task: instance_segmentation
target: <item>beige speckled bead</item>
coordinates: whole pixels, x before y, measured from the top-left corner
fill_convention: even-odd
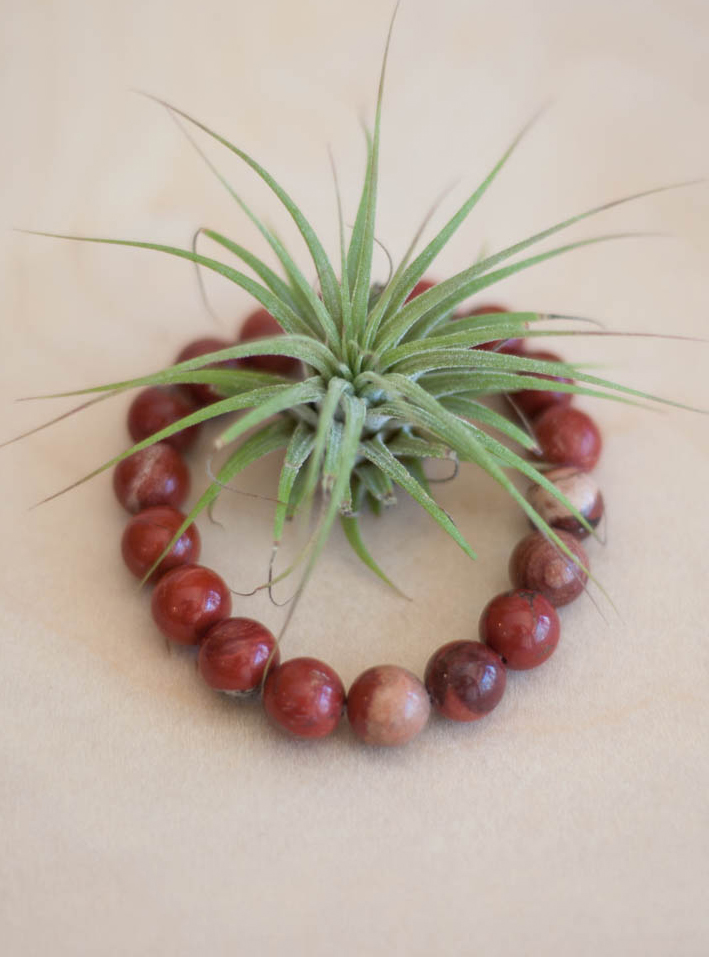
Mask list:
[[[350,724],[355,734],[365,743],[373,745],[393,746],[405,744],[418,735],[427,722],[430,712],[430,701],[425,687],[412,673],[398,666],[384,665],[368,669],[357,678],[350,689],[347,699],[347,711]]]
[[[561,467],[546,472],[545,477],[557,487],[576,508],[592,528],[596,528],[602,518],[604,510],[603,498],[595,481],[586,473],[574,467]],[[534,484],[527,492],[527,500],[548,524],[554,528],[568,532],[579,538],[586,538],[589,533],[561,502],[540,485]]]

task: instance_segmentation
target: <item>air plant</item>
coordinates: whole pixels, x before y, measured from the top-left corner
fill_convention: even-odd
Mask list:
[[[266,240],[282,269],[281,275],[247,249],[211,228],[198,232],[245,265],[253,275],[191,249],[127,240],[66,236],[59,237],[142,248],[176,256],[224,276],[251,295],[280,325],[284,334],[240,343],[147,375],[61,395],[115,395],[139,386],[198,383],[212,386],[222,397],[128,448],[82,481],[187,427],[231,413],[244,413],[224,427],[215,444],[226,456],[172,541],[250,464],[277,450],[284,450],[272,533],[277,548],[287,519],[297,515],[310,516],[319,491],[319,515],[300,558],[302,589],[338,517],[355,552],[370,569],[391,584],[363,543],[358,516],[367,505],[376,513],[394,500],[395,487],[406,491],[471,558],[476,555],[445,510],[436,502],[422,465],[428,458],[475,463],[503,487],[537,527],[567,555],[566,545],[519,491],[509,473],[519,473],[556,496],[589,532],[588,522],[525,455],[536,443],[525,423],[516,424],[486,403],[487,397],[525,390],[549,390],[628,401],[663,400],[588,373],[575,365],[501,351],[489,345],[513,338],[550,336],[543,321],[553,317],[529,310],[458,316],[459,304],[515,273],[583,247],[617,238],[618,234],[593,236],[520,258],[531,247],[581,221],[621,203],[657,192],[651,190],[586,210],[473,263],[451,277],[412,297],[425,274],[499,174],[524,133],[520,134],[458,210],[418,253],[423,226],[384,285],[373,282],[382,99],[391,26],[380,76],[374,124],[367,141],[366,172],[354,224],[348,239],[338,192],[340,259],[334,264],[303,212],[279,183],[251,155],[176,107],[163,103],[177,121],[202,132],[242,160],[266,184],[295,223],[312,260],[320,291],[315,290],[275,232],[269,229],[219,173],[220,179]],[[218,362],[267,355],[289,356],[303,364],[299,381],[255,369],[214,367]],[[575,335],[579,332],[566,328],[552,334]]]

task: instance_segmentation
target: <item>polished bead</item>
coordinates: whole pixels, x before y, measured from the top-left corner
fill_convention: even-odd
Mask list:
[[[499,703],[504,691],[506,682],[506,671],[500,657],[491,648],[480,642],[461,640],[445,644],[434,653],[427,664],[424,681],[434,706],[441,714],[450,719],[463,722],[475,721],[488,713]]]
[[[269,670],[265,684],[263,697],[265,710],[272,720],[295,736],[307,738],[321,738],[331,733],[339,722],[345,704],[345,691],[340,678],[328,665],[314,658],[302,657],[288,660],[277,667]]]
[[[347,696],[347,715],[354,734],[367,744],[389,746],[403,745],[418,735],[426,724],[430,713],[430,701],[426,689],[415,675],[403,668],[390,665],[384,665],[371,668],[362,673],[351,686]]]
[[[574,467],[559,467],[546,472],[545,476],[571,503],[586,520],[592,528],[596,528],[601,520],[604,510],[603,498],[597,485],[590,475]],[[579,538],[585,538],[589,533],[574,515],[555,496],[540,485],[534,484],[528,491],[526,497],[528,502],[551,527],[568,532]]]
[[[243,343],[262,338],[271,337],[283,334],[283,330],[275,318],[265,309],[259,308],[248,316],[241,327],[238,334],[238,342]],[[300,364],[299,360],[289,356],[269,355],[258,355],[240,359],[239,362],[242,367],[264,372],[268,372],[283,376],[291,376],[299,372]]]
[[[475,348],[485,351],[493,351],[505,354],[520,354],[523,348],[524,340],[520,338],[510,338],[503,340],[494,340],[477,345]],[[490,315],[506,313],[510,311],[506,306],[494,303],[483,304],[474,308],[460,316],[461,318],[485,315]]]
[[[533,668],[543,663],[554,651],[558,643],[560,631],[559,619],[554,607],[541,593],[525,590],[508,591],[493,598],[482,612],[479,624],[480,639],[485,642],[497,653],[508,668],[522,670]]]
[[[511,556],[509,571],[512,583],[515,588],[541,592],[544,597],[555,606],[564,605],[574,600],[584,590],[588,575],[572,559],[562,552],[540,532],[536,531],[530,534],[518,543]],[[590,566],[586,553],[576,538],[567,532],[559,531],[558,536],[586,569]]]
[[[123,558],[127,567],[136,577],[143,578],[162,553],[184,522],[185,516],[178,510],[168,506],[156,506],[142,510],[129,521],[122,536],[121,547]],[[190,524],[185,530],[156,568],[148,581],[155,582],[166,572],[177,566],[197,562],[199,558],[200,546],[200,537],[195,524]]]
[[[214,689],[235,694],[250,694],[259,689],[267,666],[276,668],[280,661],[275,637],[263,624],[248,618],[227,618],[211,626],[200,643],[198,662],[199,669],[206,683]]]
[[[195,405],[188,396],[176,387],[168,387],[152,386],[141,391],[132,402],[128,414],[128,429],[133,439],[138,442],[162,430],[195,411]],[[193,426],[175,433],[164,440],[178,450],[183,451],[193,444],[198,435],[198,426]]]
[[[166,636],[177,643],[189,645],[196,644],[209,628],[218,621],[229,616],[231,609],[231,594],[225,583],[214,571],[199,565],[192,564],[176,568],[166,573],[158,582],[152,596],[152,614],[157,625]]]
[[[524,414],[530,418],[540,414],[548,408],[559,406],[564,407],[570,405],[573,393],[560,391],[552,391],[529,389],[524,389],[511,393],[511,397],[516,405]],[[563,361],[558,354],[548,351],[539,350],[523,352],[523,358],[541,361],[558,362]],[[563,383],[572,384],[573,379],[540,373],[522,373],[536,378]]]
[[[194,341],[185,346],[177,357],[176,364],[224,349],[234,345],[226,340],[210,337],[205,337]],[[206,383],[188,383],[181,386],[191,397],[194,402],[200,406],[209,405],[223,397],[215,385]],[[205,368],[212,369],[237,369],[239,365],[238,360],[234,359],[209,364]]]
[[[574,466],[582,470],[589,471],[595,466],[600,456],[602,442],[600,432],[594,421],[585,413],[573,407],[553,406],[541,414],[534,424],[534,433],[540,448],[541,457],[548,463]]]
[[[136,513],[146,508],[159,505],[167,505],[177,508],[181,506],[189,493],[190,483],[189,471],[181,456],[172,446],[161,442],[148,447],[137,452],[118,463],[113,474],[113,486],[117,499],[130,513]]]

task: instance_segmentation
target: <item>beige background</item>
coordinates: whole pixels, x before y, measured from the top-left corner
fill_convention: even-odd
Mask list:
[[[616,404],[589,405],[602,424],[607,446],[597,474],[609,504],[608,547],[590,546],[592,566],[618,608],[584,599],[563,611],[564,640],[554,658],[536,673],[512,675],[501,707],[475,727],[434,722],[409,749],[386,754],[356,746],[345,724],[330,740],[295,744],[268,726],[257,707],[222,700],[202,686],[188,656],[168,653],[116,551],[124,519],[105,476],[37,510],[28,507],[122,449],[126,401],[121,398],[2,451],[0,876],[3,955],[281,955],[705,955],[709,950],[707,483],[709,479],[708,420],[679,410],[659,414]],[[88,385],[161,367],[191,338],[216,328],[200,304],[191,267],[149,253],[65,244],[10,233],[11,225],[187,243],[195,226],[204,222],[263,248],[161,109],[129,92],[138,87],[171,98],[253,151],[289,188],[334,250],[335,224],[326,148],[332,144],[351,218],[363,159],[358,114],[370,115],[390,4],[313,1],[2,1],[2,114],[2,439],[67,408],[63,402],[12,404],[19,396]],[[476,184],[525,119],[547,100],[551,105],[496,186],[442,257],[439,275],[595,202],[709,171],[709,8],[705,2],[404,1],[395,34],[385,108],[379,237],[399,256],[425,209],[443,186],[457,183],[441,217]],[[292,626],[284,652],[323,656],[350,682],[366,665],[391,660],[419,672],[442,641],[473,635],[483,602],[506,585],[506,557],[526,526],[499,491],[471,469],[439,493],[481,555],[474,566],[408,501],[365,530],[374,552],[416,600],[402,603],[359,567],[336,534]],[[513,305],[598,316],[617,329],[707,335],[709,191],[705,185],[629,205],[575,231],[650,230],[673,238],[631,240],[577,253],[511,280],[501,293]],[[706,408],[708,347],[652,340],[587,340],[561,346],[572,359],[603,364],[610,376]],[[226,531],[203,524],[204,558],[243,591],[262,581],[268,555],[270,504],[233,496],[218,509]],[[287,220],[250,172],[220,155],[223,168],[261,211],[293,240]],[[250,306],[245,295],[222,282],[208,281],[227,333]],[[277,627],[283,614],[261,599],[239,599],[235,609]],[[278,463],[269,460],[245,480],[245,487],[272,490]]]

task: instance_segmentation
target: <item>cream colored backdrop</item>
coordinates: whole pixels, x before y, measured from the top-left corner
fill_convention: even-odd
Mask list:
[[[23,955],[439,955],[705,955],[709,950],[707,485],[709,481],[708,420],[676,410],[659,414],[616,404],[587,405],[602,424],[607,446],[597,473],[608,503],[608,545],[590,545],[592,565],[618,607],[583,599],[563,611],[563,640],[555,657],[538,672],[512,675],[501,707],[474,728],[435,721],[409,749],[387,754],[355,746],[346,727],[320,744],[293,743],[268,726],[257,707],[223,701],[203,687],[188,656],[167,652],[117,551],[124,520],[105,475],[33,512],[29,506],[95,467],[123,447],[126,400],[118,398],[2,451],[0,877],[3,955]],[[128,377],[166,365],[188,339],[218,330],[200,303],[190,265],[145,252],[62,243],[11,233],[12,226],[188,244],[194,227],[207,223],[262,251],[258,238],[161,108],[130,92],[137,88],[168,97],[252,151],[287,186],[335,251],[335,212],[326,148],[334,150],[350,220],[364,157],[359,115],[371,116],[390,4],[378,2],[174,0],[3,0],[0,57],[2,140],[0,148],[2,439],[69,407],[64,402],[13,404],[17,397]],[[556,0],[403,0],[392,46],[384,119],[379,237],[398,256],[435,195],[453,182],[438,221],[475,186],[526,119],[544,103],[550,105],[496,185],[442,257],[439,276],[587,206],[655,185],[705,175],[709,169],[709,8],[703,0],[573,3]],[[492,484],[468,469],[440,495],[481,556],[474,567],[409,501],[364,528],[373,552],[416,600],[402,603],[367,575],[335,534],[283,651],[324,657],[349,682],[367,665],[392,660],[420,673],[431,651],[445,640],[474,635],[481,606],[506,584],[506,559],[526,524]],[[569,236],[630,229],[671,235],[605,244],[544,265],[508,282],[500,294],[513,305],[595,316],[617,329],[707,335],[709,191],[703,184],[614,210]],[[586,339],[558,346],[572,359],[602,364],[612,378],[708,408],[708,346],[645,340]],[[262,581],[269,547],[270,504],[227,495],[217,513],[226,530],[203,524],[204,559],[243,591]],[[292,241],[295,232],[251,172],[211,150],[239,190]],[[222,281],[208,280],[210,295],[228,334],[250,306],[246,296]],[[260,598],[236,600],[236,610],[278,626],[282,613]],[[269,460],[245,480],[246,488],[273,489],[278,463]]]

